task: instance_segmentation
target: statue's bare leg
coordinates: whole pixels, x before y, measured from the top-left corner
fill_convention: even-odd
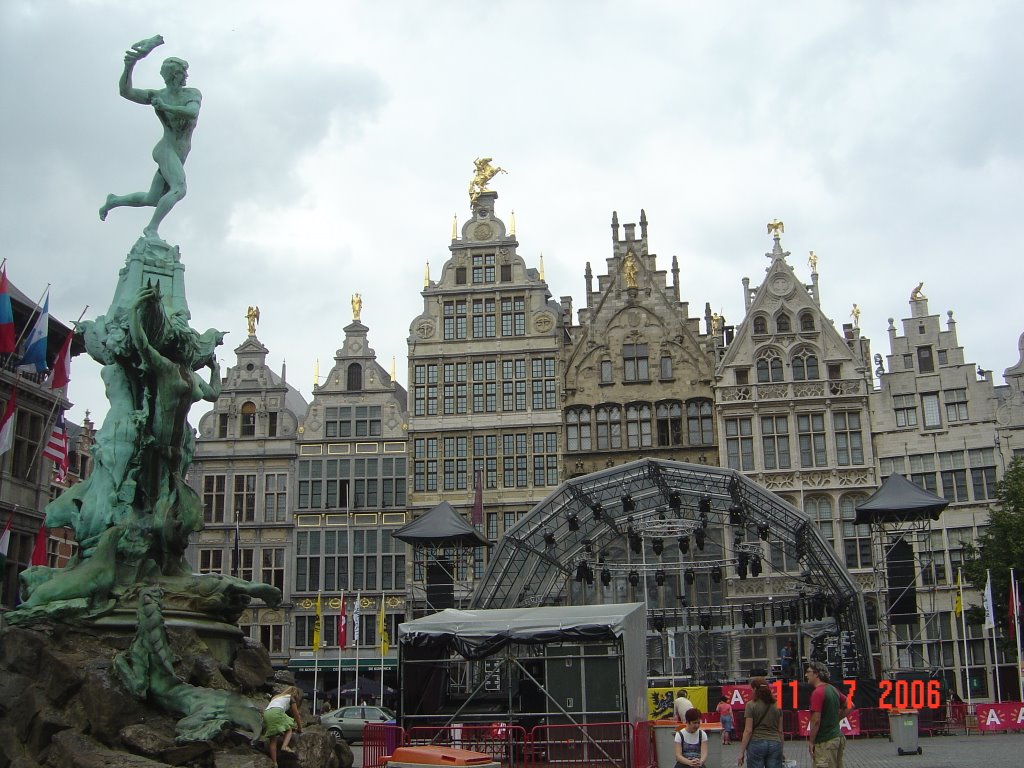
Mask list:
[[[155,206],[168,189],[163,177],[159,171],[155,175],[149,191],[133,193],[122,195],[109,194],[104,204],[99,210],[100,221],[105,221],[109,211],[118,207],[138,207]]]
[[[165,184],[164,192],[155,205],[155,210],[151,220],[143,231],[145,237],[157,237],[157,232],[159,225],[176,203],[186,195],[186,182],[183,162],[173,150],[168,147],[163,147],[154,152],[154,157],[157,161],[162,179]]]

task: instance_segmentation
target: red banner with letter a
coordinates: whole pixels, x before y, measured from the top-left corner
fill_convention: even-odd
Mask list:
[[[1024,730],[1024,705],[1020,702],[1006,702],[990,704],[976,704],[976,710],[979,731],[988,731]]]
[[[860,736],[860,714],[858,710],[851,710],[840,722],[840,730],[843,735],[848,736]],[[810,710],[798,710],[798,724],[801,734],[805,736],[809,735],[811,714]]]

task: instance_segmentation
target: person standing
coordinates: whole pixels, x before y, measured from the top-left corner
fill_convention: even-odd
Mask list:
[[[716,708],[716,712],[718,713],[722,730],[722,744],[727,745],[731,743],[733,723],[733,711],[727,697],[723,695],[720,699],[720,701]]]
[[[771,689],[765,677],[755,675],[749,682],[753,694],[744,711],[744,729],[737,765],[742,766],[746,760],[748,768],[782,768],[783,754],[783,737],[782,714],[776,703]]]
[[[263,734],[266,738],[270,757],[274,764],[278,765],[278,739],[281,739],[280,750],[284,752],[291,752],[295,751],[288,745],[294,732],[302,733],[302,722],[299,706],[303,696],[301,690],[294,686],[290,686],[272,698],[264,712],[264,730]]]
[[[814,686],[810,701],[811,716],[809,730],[809,748],[814,768],[843,768],[844,763],[845,739],[840,730],[840,722],[848,711],[846,697],[841,695],[829,682],[829,670],[821,661],[811,661],[806,665],[805,680]]]
[[[783,679],[788,680],[795,678],[795,644],[791,639],[783,647],[780,653],[780,663]]]
[[[700,728],[700,710],[691,707],[685,714],[685,726],[677,731],[674,738],[675,744],[675,750],[676,768],[688,766],[692,768],[700,768],[706,762],[708,754],[708,737],[706,732]]]

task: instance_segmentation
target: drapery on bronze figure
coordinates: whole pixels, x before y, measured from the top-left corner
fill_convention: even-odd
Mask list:
[[[487,188],[487,184],[493,177],[499,173],[508,173],[503,168],[491,166],[491,162],[493,158],[488,157],[474,159],[475,174],[469,186],[469,195],[471,203],[475,203],[479,197]]]

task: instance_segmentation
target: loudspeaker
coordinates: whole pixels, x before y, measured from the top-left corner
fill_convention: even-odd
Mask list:
[[[886,557],[887,580],[888,584],[887,603],[890,622],[894,624],[916,624],[918,620],[918,608],[916,598],[915,568],[913,548],[911,544],[901,537],[889,546]]]
[[[454,587],[452,571],[453,564],[448,560],[439,560],[426,563],[426,595],[428,603],[437,611],[454,607]]]

